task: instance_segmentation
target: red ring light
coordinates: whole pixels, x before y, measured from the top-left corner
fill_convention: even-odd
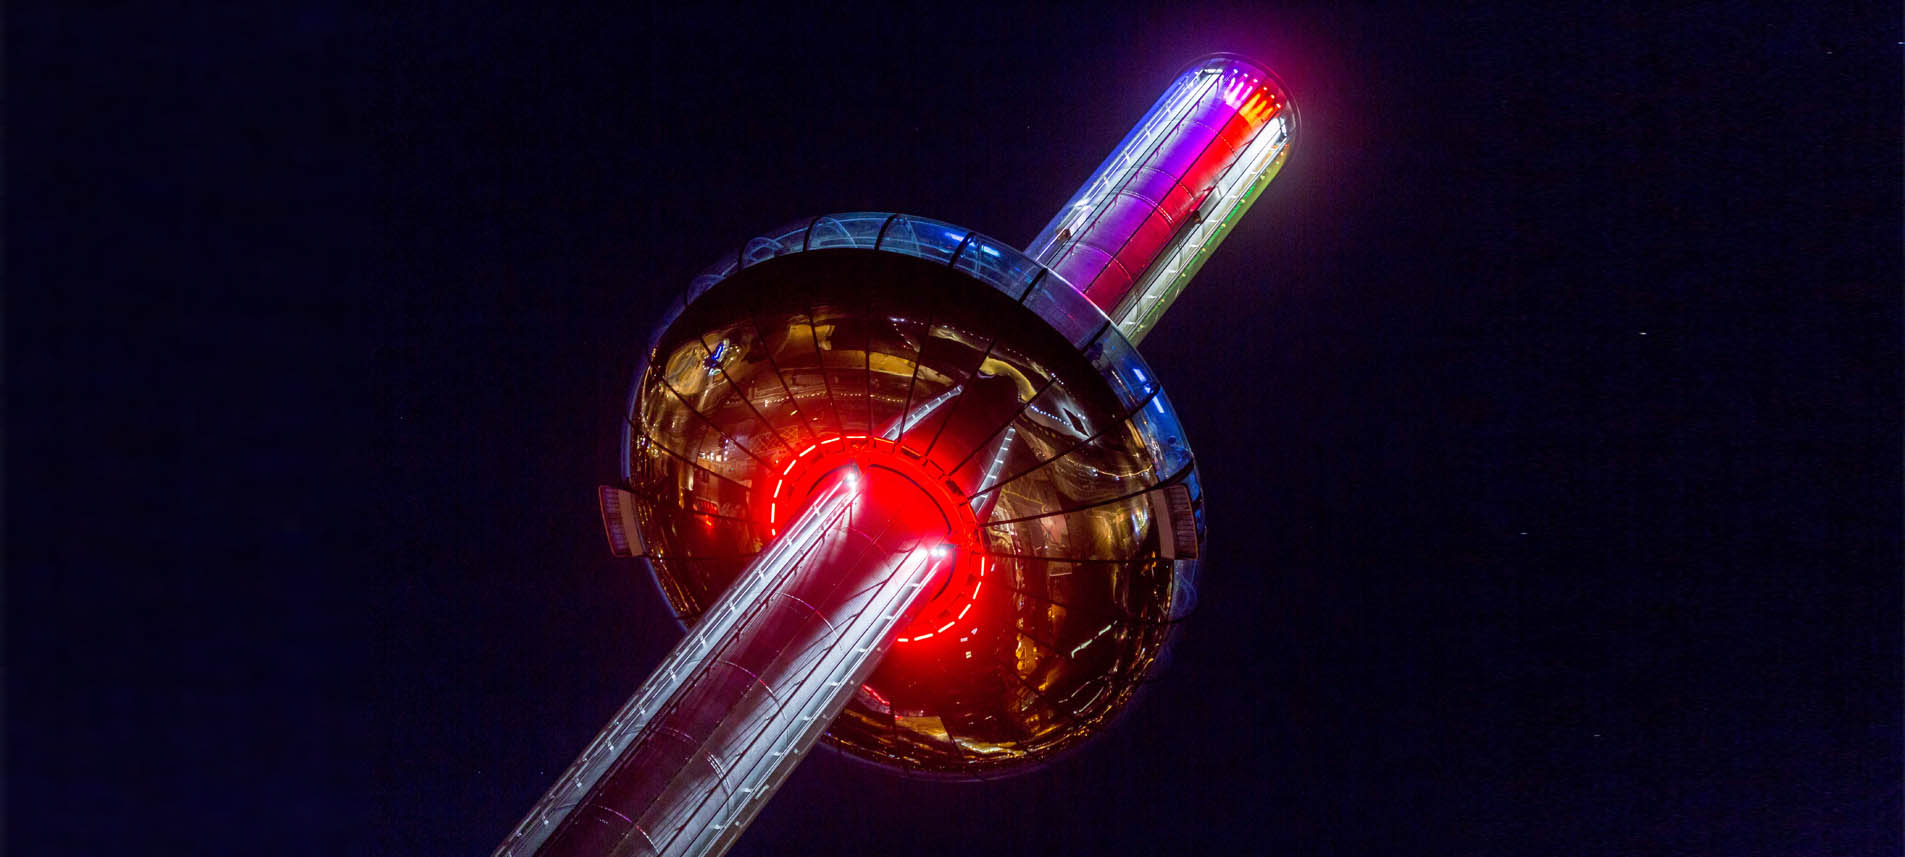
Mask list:
[[[958,552],[944,585],[920,607],[916,618],[895,637],[895,643],[911,643],[929,639],[948,631],[968,616],[980,593],[989,564],[980,545],[977,520],[962,491],[933,463],[901,449],[895,441],[864,435],[826,437],[806,447],[782,463],[765,502],[767,531],[771,538],[779,535],[781,524],[797,516],[824,475],[849,462],[895,471],[922,489],[949,526],[949,540]]]

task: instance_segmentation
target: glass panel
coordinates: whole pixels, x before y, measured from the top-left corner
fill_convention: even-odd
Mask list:
[[[1173,621],[1183,620],[1194,610],[1197,599],[1197,592],[1195,581],[1199,561],[1195,559],[1179,559],[1174,562],[1171,603],[1169,618]]]
[[[737,550],[750,552],[759,548],[760,540],[756,527],[748,521],[708,514],[711,502],[698,497],[690,498],[683,507],[700,514],[687,514],[668,508],[675,498],[665,496],[657,517],[660,533],[657,544],[666,546],[670,559],[676,560],[695,557],[721,557],[733,555]],[[706,474],[686,470],[700,481],[706,481]]]
[[[734,519],[746,520],[749,513],[749,494],[747,484],[736,481],[731,477],[716,476],[714,470],[691,466],[684,471],[692,480],[692,509],[704,513],[724,516]],[[716,542],[717,546],[731,543]]]
[[[904,446],[917,454],[923,454],[935,445],[941,430],[952,413],[964,405],[961,401],[990,341],[989,334],[969,329],[962,324],[941,322],[935,324],[921,346],[920,363],[912,394],[915,404],[911,406],[911,415],[900,438]],[[947,463],[958,461],[955,454]]]
[[[645,353],[651,356],[660,345],[663,335],[685,310],[684,298],[680,295],[676,295],[663,310],[659,316],[647,342]]]
[[[1078,560],[1119,560],[1156,550],[1151,507],[1147,496],[1139,495],[1074,511],[1015,521],[985,524],[982,528],[994,552],[1025,556]]]
[[[763,332],[774,339],[768,343],[780,376],[792,397],[791,406],[800,412],[816,436],[842,432],[837,403],[831,394],[823,368],[816,327],[806,313],[784,313],[761,321]]]
[[[644,436],[638,428],[632,428],[625,433],[627,447],[624,451],[625,467],[631,484],[646,493],[661,494],[671,491],[671,461],[666,454]],[[677,505],[671,499],[670,505]]]
[[[1068,250],[1051,266],[1054,272],[1063,277],[1075,290],[1088,289],[1110,263],[1112,252],[1092,245],[1081,240],[1070,245]]]
[[[1079,414],[1083,410],[1064,383],[1055,382],[1048,385],[1014,417],[1012,425],[984,443],[953,475],[956,482],[970,492],[978,492],[997,484],[1007,476],[1036,468],[1038,464],[1077,446],[1089,437],[1087,421]],[[1057,505],[1025,509],[1007,516],[1018,517],[1055,510]],[[993,500],[989,497],[976,498],[975,512],[989,507]]]
[[[735,255],[730,252],[704,270],[691,280],[685,300],[690,303],[697,299],[715,284],[731,276],[738,267]]]
[[[651,374],[652,385],[644,396],[642,422],[656,439],[704,471],[738,482],[746,481],[760,454],[771,452],[774,434],[746,411],[747,403],[740,401],[699,340],[687,339],[659,365],[660,371]],[[716,424],[734,426],[743,437],[735,437],[716,428]],[[723,496],[721,514],[744,514],[725,508],[729,500]],[[743,445],[750,440],[763,447],[753,449]],[[745,497],[733,508],[745,510]]]
[[[757,427],[765,419],[784,448],[776,452],[756,446],[755,451],[777,456],[791,449],[800,449],[811,436],[768,357],[770,350],[757,333],[757,329],[751,321],[743,320],[710,331],[702,337],[702,342],[712,344],[711,358],[715,358],[721,374],[734,388],[734,395],[742,401],[734,403],[754,413],[733,412],[734,420]]]
[[[954,264],[955,268],[967,272],[1015,300],[1020,297],[1029,281],[1040,269],[1038,265],[1015,250],[985,236],[974,235]]]
[[[685,384],[676,388],[715,424],[725,427],[731,440],[764,461],[773,461],[791,452],[777,428],[768,423],[760,410],[750,399],[748,385],[757,379],[750,375],[751,366],[742,356],[753,340],[752,333],[736,326],[712,334],[706,341],[713,343],[713,351],[703,350],[703,368],[697,373],[692,386]],[[713,452],[723,460],[736,453],[722,446]]]
[[[1138,407],[1158,386],[1136,351],[1124,337],[1113,329],[1101,337],[1087,350],[1086,355],[1094,367],[1108,379],[1121,405],[1128,410]]]
[[[813,250],[842,247],[873,249],[882,227],[892,215],[885,212],[852,212],[823,217],[816,222],[807,240],[807,250]]]
[[[1143,494],[1100,504],[1068,514],[1073,520],[1072,529],[1075,534],[1090,534],[1090,546],[1078,545],[1075,549],[1088,554],[1088,558],[1112,560],[1152,553],[1156,550],[1154,515],[1148,497]]]
[[[1102,269],[1085,290],[1085,296],[1100,308],[1109,307],[1115,310],[1128,292],[1134,281],[1134,272],[1120,260],[1113,258]]]
[[[1140,198],[1176,217],[1180,212],[1164,207],[1166,201],[1173,198],[1172,190],[1177,186],[1176,177],[1150,167],[1141,167],[1133,173],[1130,183],[1121,192]]]
[[[1093,225],[1089,236],[1081,240],[1113,255],[1128,243],[1130,238],[1156,210],[1151,202],[1133,195],[1118,193],[1105,203]]]
[[[632,429],[632,423],[638,416],[637,409],[643,387],[642,380],[646,377],[650,364],[650,359],[645,355],[637,367],[629,387],[629,392],[623,415],[622,438],[619,451],[620,457],[621,474],[625,480],[632,479],[633,465],[632,447],[638,433]]]
[[[747,466],[738,462],[713,462],[717,464],[734,464],[731,475],[719,474],[696,454],[709,432],[663,387],[659,376],[651,374],[643,400],[643,413],[639,424],[651,428],[650,437],[644,438],[638,434],[635,440],[637,487],[658,495],[663,502],[681,509],[737,517],[745,516],[747,505],[746,488],[735,478],[746,474]],[[671,437],[656,438],[652,429],[658,426],[681,426]]]
[[[690,302],[696,300],[725,277],[702,275],[694,278],[688,287],[686,300]]]
[[[1113,602],[1120,615],[1134,621],[1148,624],[1170,619],[1170,599],[1173,583],[1173,561],[1158,557],[1145,557],[1130,560],[1117,568]]]
[[[917,247],[918,242],[911,219],[904,216],[895,216],[883,228],[876,249],[916,256],[919,254]]]
[[[880,227],[889,215],[882,213],[850,213],[840,215],[819,217],[814,223],[806,239],[808,250],[845,247],[856,247],[871,248]]]
[[[932,440],[930,456],[934,465],[949,472],[957,471],[975,457],[997,455],[1002,430],[1016,419],[1026,401],[1036,395],[1038,385],[1031,384],[1018,369],[995,358],[988,357],[978,370],[963,381],[961,393],[939,410],[948,415],[939,422],[938,437]],[[908,433],[908,447],[925,440],[922,425]],[[1023,448],[1016,440],[1009,447]],[[975,485],[968,483],[964,486],[969,492]]]
[[[976,446],[969,452],[964,461],[951,475],[955,484],[970,494],[985,486],[995,483],[1001,474],[1030,466],[1036,461],[1034,448],[1026,442],[1023,426],[1016,423],[1008,426]],[[991,505],[992,494],[985,494],[973,498],[972,504],[975,513],[984,514]]]
[[[1140,433],[1154,460],[1159,474],[1167,478],[1174,475],[1191,463],[1192,457],[1180,423],[1163,392],[1159,391],[1147,406],[1132,415],[1131,422]]]
[[[1007,478],[997,492],[1001,495],[993,502],[988,495],[983,499],[996,503],[993,519],[1018,517],[1061,509],[1076,509],[1134,494],[1152,486],[1158,478],[1156,472],[1143,466],[1141,453],[1125,444],[1124,432],[1116,432],[1078,447],[1020,476]]]
[[[801,251],[800,236],[795,235],[791,244],[784,242],[781,238],[769,237],[757,237],[748,242],[742,254],[742,267],[748,267],[774,257]]]
[[[1115,642],[1120,617],[1115,606],[1115,590],[1122,576],[1122,563],[1049,561],[1041,594],[1064,609],[1056,611],[1040,611],[1019,626],[1076,662],[1094,642]],[[1102,673],[1109,664],[1098,664],[1099,668],[1082,671],[1093,674]]]
[[[786,253],[800,252],[804,249],[807,239],[807,234],[815,218],[804,218],[798,221],[785,225],[779,229],[768,232],[767,235],[787,248]]]
[[[1171,238],[1175,230],[1167,218],[1148,203],[1144,203],[1150,210],[1143,223],[1134,230],[1129,239],[1115,257],[1128,271],[1141,272],[1146,268]]]
[[[1028,404],[1017,420],[1023,438],[1035,455],[1034,462],[1046,461],[1088,440],[1094,432],[1095,421],[1087,415],[1090,410],[1061,379],[1049,385],[1039,396]]]
[[[922,257],[949,263],[971,232],[965,229],[935,221],[917,220],[916,227]]]
[[[1070,559],[1069,546],[1070,542],[1067,516],[1060,514],[1000,524],[988,524],[980,528],[991,552],[1021,557],[1033,557],[1059,559]]]
[[[853,436],[868,436],[871,421],[870,402],[868,398],[867,329],[863,309],[856,307],[822,305],[815,307],[810,321],[826,379],[823,386],[831,398],[830,407],[842,433]]]
[[[930,219],[901,216],[890,225],[878,249],[901,253],[943,263],[950,262],[954,253],[970,232]]]
[[[1010,336],[1000,336],[996,341],[981,371],[987,373],[1001,373],[1012,377],[1021,388],[1022,400],[1030,399],[1045,382],[1054,376],[1053,372],[1035,356],[1027,353]]]
[[[868,391],[873,417],[870,421],[872,435],[897,436],[903,409],[925,410],[931,397],[910,401],[920,348],[928,338],[926,320],[903,310],[902,296],[881,293],[873,295],[867,326],[869,365]]]
[[[1063,280],[1048,276],[1035,287],[1025,301],[1026,305],[1053,327],[1075,347],[1082,348],[1106,323],[1105,315]]]

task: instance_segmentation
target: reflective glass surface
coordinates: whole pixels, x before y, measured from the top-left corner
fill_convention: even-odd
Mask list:
[[[1147,331],[1258,192],[1275,175],[1289,146],[1296,113],[1287,92],[1268,69],[1234,56],[1214,54],[1189,66],[1032,243],[1032,254],[1090,297],[1135,341]]]
[[[1042,270],[1036,263],[1016,251],[986,236],[974,234],[972,239],[959,254],[953,266],[986,283],[1015,300],[1023,296],[1033,280]]]
[[[823,216],[815,220],[809,232],[806,247],[810,250],[847,247],[864,249],[873,248],[886,222],[895,216],[885,212],[857,212]]]
[[[1171,624],[1193,601],[1194,560],[1170,560],[1160,545],[1171,533],[1153,496],[1165,479],[1194,477],[1180,427],[1144,362],[1088,301],[1054,276],[1026,295],[1039,266],[993,240],[937,221],[860,212],[817,218],[746,245],[752,263],[716,265],[702,289],[661,336],[638,380],[627,439],[628,483],[658,580],[679,615],[691,625],[802,505],[803,464],[851,447],[902,457],[970,522],[957,543],[967,560],[933,595],[828,733],[828,741],[862,757],[919,772],[965,777],[997,776],[1048,758],[1094,733],[1121,709],[1159,659]]]
[[[1102,312],[1064,280],[1056,276],[1048,276],[1035,285],[1023,303],[1045,320],[1075,347],[1081,347],[1094,338],[1108,323]]]

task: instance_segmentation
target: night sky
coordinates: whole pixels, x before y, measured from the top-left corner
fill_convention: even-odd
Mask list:
[[[1169,10],[875,5],[823,16],[737,7],[556,14],[450,5],[401,13],[8,10],[5,832],[13,854],[488,854],[661,658],[680,633],[641,564],[607,556],[593,486],[613,479],[626,384],[665,296],[748,237],[798,217],[857,208],[921,213],[1019,243],[1036,233],[1186,62],[1213,49],[1248,53],[1280,72],[1303,119],[1290,163],[1141,348],[1181,411],[1211,505],[1200,603],[1167,668],[1106,736],[1045,770],[979,786],[909,781],[820,750],[809,758],[731,854],[1873,855],[1901,853],[1901,27],[1886,4],[1705,4],[1671,12],[1479,2],[1429,14],[1326,4]]]

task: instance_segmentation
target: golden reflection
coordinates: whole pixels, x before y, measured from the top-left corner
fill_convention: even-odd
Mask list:
[[[977,509],[987,522],[973,536],[977,548],[993,554],[995,566],[969,616],[940,648],[895,649],[868,682],[881,701],[857,697],[835,722],[826,739],[862,757],[932,771],[983,773],[1043,759],[1086,737],[1114,714],[1162,647],[1165,626],[1151,623],[1169,614],[1173,566],[1160,560],[1152,511],[1139,493],[1157,483],[1154,461],[1103,377],[1055,333],[993,293],[942,300],[909,283],[883,292],[870,317],[856,281],[812,306],[790,305],[771,287],[684,318],[659,347],[642,385],[627,457],[637,518],[663,592],[682,617],[697,617],[770,537],[764,502],[790,460],[826,437],[883,432],[906,408],[958,390],[906,433],[908,449],[929,454],[969,492],[1002,481]],[[739,279],[783,263],[777,258],[747,269]]]

